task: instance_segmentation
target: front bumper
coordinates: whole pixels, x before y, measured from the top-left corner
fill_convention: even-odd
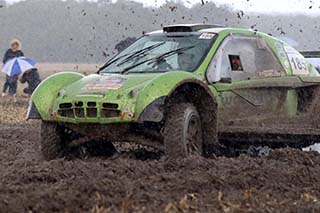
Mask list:
[[[117,103],[112,102],[108,102],[93,100],[88,100],[84,101],[80,101],[66,102],[58,103],[54,108],[52,112],[52,117],[55,121],[69,123],[99,123],[103,124],[108,123],[129,122],[134,121],[134,114],[132,109],[126,104],[121,105]],[[129,105],[132,106],[132,104]]]
[[[162,97],[155,100],[151,103],[139,114],[135,114],[136,109],[135,108],[136,105],[135,102],[122,102],[124,103],[108,102],[97,99],[96,100],[92,99],[84,101],[80,101],[58,102],[50,113],[51,119],[53,121],[64,123],[69,123],[73,124],[84,123],[110,124],[115,123],[126,123],[133,122],[137,123],[150,122],[161,122],[164,117],[164,111],[165,97]],[[31,114],[34,119],[39,119],[39,117],[36,108],[33,103],[31,110]]]

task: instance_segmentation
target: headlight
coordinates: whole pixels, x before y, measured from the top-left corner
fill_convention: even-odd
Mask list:
[[[135,89],[129,92],[129,96],[130,98],[134,98],[138,96],[139,94],[139,90],[137,89]]]
[[[57,98],[61,97],[64,98],[66,94],[66,91],[63,89],[59,91],[57,95]]]

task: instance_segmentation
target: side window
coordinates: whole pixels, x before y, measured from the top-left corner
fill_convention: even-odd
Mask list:
[[[231,68],[231,71],[244,71],[240,56],[241,55],[228,55],[229,60]]]
[[[223,78],[230,78],[234,81],[245,80],[256,78],[269,77],[280,76],[285,75],[285,71],[280,63],[274,55],[271,50],[266,43],[257,37],[241,36],[228,36],[222,44],[213,59],[209,68],[207,77],[210,82],[216,82]]]

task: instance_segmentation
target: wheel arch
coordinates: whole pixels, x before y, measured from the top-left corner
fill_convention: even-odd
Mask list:
[[[32,95],[27,116],[27,119],[37,119],[48,120],[46,121],[52,120],[52,116],[50,113],[50,109],[53,101],[56,97],[58,91],[67,85],[77,81],[84,77],[83,75],[75,72],[61,72],[48,77],[48,78],[41,82],[41,83],[36,89]]]
[[[203,129],[203,139],[205,145],[214,145],[218,140],[218,120],[217,107],[218,103],[213,93],[208,86],[208,85],[201,81],[196,79],[186,79],[186,80],[179,82],[170,92],[166,98],[165,102],[166,110],[168,110],[172,104],[180,102],[189,102],[194,104],[198,111],[200,115]]]

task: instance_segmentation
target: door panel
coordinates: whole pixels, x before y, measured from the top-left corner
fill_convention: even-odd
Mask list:
[[[219,106],[220,124],[224,126],[261,127],[266,127],[270,126],[275,127],[288,117],[295,115],[297,107],[296,93],[293,88],[302,83],[300,77],[286,76],[286,71],[266,41],[261,37],[255,36],[231,35],[224,40],[212,61],[207,73],[208,81],[215,83],[212,85],[220,92],[219,101]],[[232,83],[226,84],[212,81],[219,78],[210,78],[210,76],[218,76],[222,79],[226,78],[232,80]]]
[[[295,90],[292,90],[292,86],[294,85],[295,79],[288,80],[288,78],[277,78],[276,80],[271,78],[265,78],[267,79],[241,81],[234,84],[229,84],[229,88],[226,84],[216,84],[215,86],[219,93],[219,105],[220,125],[227,126],[248,126],[253,127],[260,126],[273,127],[277,124],[281,124],[285,118],[296,115],[297,105]],[[291,81],[290,85],[287,81],[287,85],[283,83],[284,80]]]

